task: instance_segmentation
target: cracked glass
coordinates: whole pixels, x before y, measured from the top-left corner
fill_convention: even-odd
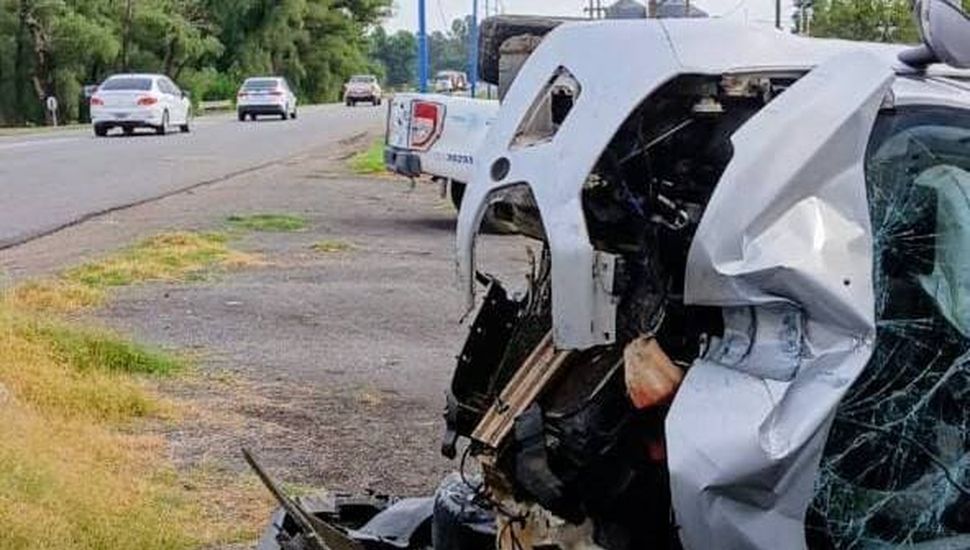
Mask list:
[[[875,250],[874,287],[876,298],[877,341],[871,360],[840,406],[826,447],[807,524],[808,544],[814,548],[877,548],[919,543],[926,548],[970,547],[970,491],[970,282],[970,112],[941,108],[910,108],[882,113],[875,126],[866,161],[867,183]]]

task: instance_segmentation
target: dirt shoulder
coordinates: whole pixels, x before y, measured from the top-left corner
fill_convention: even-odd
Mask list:
[[[144,285],[119,290],[95,318],[141,341],[195,356],[199,376],[163,382],[163,392],[183,402],[188,412],[178,425],[159,426],[169,440],[172,458],[178,465],[212,467],[242,473],[247,471],[238,449],[252,448],[271,472],[289,483],[354,491],[371,489],[398,494],[429,493],[443,474],[456,468],[438,454],[443,398],[465,330],[459,325],[463,301],[455,289],[453,256],[455,212],[434,186],[386,178],[360,178],[347,173],[345,158],[370,143],[373,136],[363,135],[328,150],[321,150],[260,171],[108,215],[2,253],[0,266],[13,281],[40,276],[165,230],[226,230],[229,216],[274,212],[303,217],[307,228],[292,233],[239,232],[234,247],[256,255],[261,261],[202,282]]]

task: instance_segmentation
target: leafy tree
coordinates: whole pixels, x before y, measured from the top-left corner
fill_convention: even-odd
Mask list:
[[[435,31],[429,35],[429,58],[432,75],[442,70],[468,71],[471,21],[470,15],[464,18],[457,18],[452,22],[451,29],[447,32]]]
[[[377,72],[381,73],[387,86],[394,88],[399,88],[416,84],[417,50],[417,40],[414,34],[402,29],[393,35],[388,36],[383,27],[378,27],[370,34],[370,55],[378,66]]]
[[[132,71],[165,73],[191,90],[195,98],[230,98],[243,77],[261,74],[285,75],[303,98],[316,101],[337,99],[344,80],[351,74],[371,68],[369,33],[387,12],[391,0],[0,0],[0,124],[43,121],[45,100],[48,95],[57,95],[65,119],[77,118],[82,85],[97,83],[113,72]]]
[[[813,14],[811,22],[811,35],[816,36],[880,42],[919,43],[919,35],[909,0],[818,0],[812,3]],[[965,9],[970,9],[970,0],[962,0]]]

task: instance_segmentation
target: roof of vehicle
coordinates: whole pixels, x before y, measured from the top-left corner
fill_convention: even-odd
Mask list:
[[[167,78],[167,76],[162,74],[152,73],[120,73],[111,75],[104,80],[108,80],[118,78],[143,78],[152,79],[163,78]]]
[[[276,76],[255,76],[246,78],[244,82],[256,80],[284,80],[284,77]]]

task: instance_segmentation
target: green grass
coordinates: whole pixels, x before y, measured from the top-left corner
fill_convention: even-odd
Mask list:
[[[382,138],[373,142],[369,148],[352,156],[349,161],[349,166],[354,173],[364,175],[384,173],[386,169],[384,162],[383,152],[384,146]]]
[[[352,251],[354,248],[352,244],[343,241],[335,240],[322,240],[311,245],[311,250],[323,254],[328,254],[346,252]]]
[[[164,377],[187,370],[185,360],[108,331],[53,318],[55,313],[70,313],[99,305],[111,287],[155,280],[188,280],[213,265],[248,261],[249,257],[228,248],[226,235],[177,232],[158,235],[97,261],[89,262],[53,278],[25,283],[0,295],[0,549],[91,550],[106,548],[129,550],[186,550],[215,546],[252,537],[266,509],[262,488],[227,475],[217,476],[199,471],[180,472],[172,465],[167,441],[157,433],[146,433],[145,423],[170,423],[179,420],[182,406],[159,395],[154,385]],[[234,511],[242,509],[243,515],[225,512],[227,503]]]
[[[254,263],[254,257],[228,248],[228,235],[219,233],[170,232],[146,239],[133,246],[98,260],[90,261],[62,273],[57,277],[27,282],[0,294],[0,304],[24,311],[67,313],[100,305],[104,300],[108,289],[153,281],[186,281],[202,279],[211,268],[218,266],[240,266]]]
[[[261,232],[294,232],[304,230],[308,224],[305,218],[299,216],[288,214],[270,214],[237,215],[230,216],[227,220],[230,225],[236,228]]]

